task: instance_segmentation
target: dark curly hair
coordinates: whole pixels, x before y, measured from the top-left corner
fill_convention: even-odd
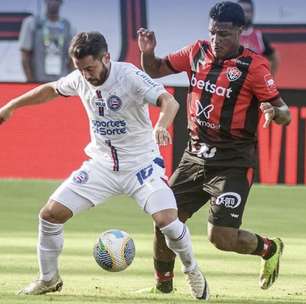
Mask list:
[[[232,22],[232,24],[239,27],[244,25],[245,23],[244,11],[238,3],[227,1],[223,1],[225,2],[220,2],[214,5],[211,9],[209,15],[213,20],[220,22]]]
[[[102,34],[98,32],[82,32],[77,34],[72,40],[70,44],[69,51],[70,56],[77,59],[81,59],[87,56],[91,55],[96,59],[101,58],[104,53],[108,51],[108,46],[106,40]]]

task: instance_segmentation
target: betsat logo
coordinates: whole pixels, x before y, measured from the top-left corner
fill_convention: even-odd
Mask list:
[[[212,84],[209,80],[205,81],[200,79],[201,80],[197,80],[194,74],[193,74],[190,82],[191,86],[196,87],[199,89],[204,90],[209,93],[216,94],[216,95],[228,98],[230,98],[231,92],[232,94],[232,89],[230,88],[225,88],[221,86],[216,86],[216,84]]]
[[[125,120],[110,120],[106,121],[92,120],[92,126],[93,132],[103,136],[108,135],[119,135],[126,134],[127,132],[127,124]]]

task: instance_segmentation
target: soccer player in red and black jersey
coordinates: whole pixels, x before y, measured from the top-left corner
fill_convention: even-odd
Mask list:
[[[227,1],[216,4],[210,11],[209,32],[209,41],[199,40],[164,58],[157,58],[154,54],[156,43],[154,32],[143,28],[138,31],[143,69],[153,77],[160,77],[185,71],[188,75],[190,83],[187,103],[189,140],[180,164],[169,181],[176,197],[181,220],[186,221],[209,200],[208,239],[220,250],[260,256],[263,260],[258,283],[263,290],[269,288],[278,276],[279,262],[284,245],[280,238],[271,239],[245,230],[240,229],[244,208],[253,179],[253,173],[256,161],[256,130],[260,116],[264,114],[265,120],[264,127],[268,127],[272,121],[278,124],[287,125],[291,119],[289,109],[280,96],[272,76],[266,59],[252,51],[241,46],[239,41],[244,23],[244,12],[239,4]],[[173,272],[175,255],[167,247],[163,237],[158,228],[155,228],[154,261],[157,283],[152,291],[171,292],[173,288]]]

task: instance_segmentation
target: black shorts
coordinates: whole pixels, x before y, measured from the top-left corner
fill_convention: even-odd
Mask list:
[[[169,183],[175,195],[177,201],[178,209],[186,212],[191,215],[199,209],[210,200],[209,216],[208,221],[212,224],[218,226],[222,226],[235,228],[239,228],[242,222],[242,217],[249,192],[253,179],[253,168],[229,167],[211,167],[205,166],[202,160],[185,152],[181,161],[178,167],[171,177]]]

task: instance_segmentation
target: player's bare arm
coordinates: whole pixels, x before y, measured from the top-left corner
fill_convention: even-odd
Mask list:
[[[140,28],[137,33],[138,33],[138,45],[141,52],[141,65],[144,71],[148,73],[152,78],[156,78],[166,76],[174,73],[173,72],[166,63],[165,59],[159,58],[155,56],[154,51],[156,44],[156,40],[154,32],[144,28]]]
[[[284,125],[288,125],[290,123],[291,119],[291,115],[288,107],[284,101],[280,97],[270,102],[265,102],[261,103],[260,108],[263,113],[264,113],[265,119],[264,128],[267,128],[273,120],[274,121],[278,124]]]
[[[43,103],[55,98],[59,95],[56,89],[56,82],[51,82],[39,86],[20,96],[13,99],[3,106],[0,110],[0,124],[7,120],[17,108],[29,105],[33,105]]]
[[[158,104],[160,107],[160,111],[159,118],[156,124],[153,132],[156,143],[160,145],[167,145],[172,143],[172,140],[170,135],[167,129],[169,126],[173,121],[177,113],[179,108],[179,104],[171,94],[167,93],[164,93],[159,96],[158,100]]]

